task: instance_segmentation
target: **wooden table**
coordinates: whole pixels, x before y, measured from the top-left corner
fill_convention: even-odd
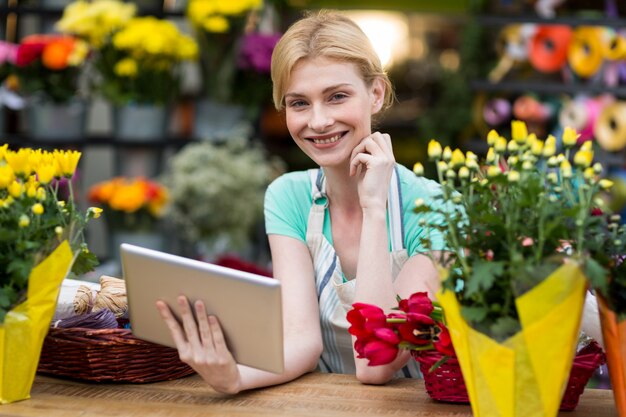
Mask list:
[[[197,375],[173,381],[148,384],[91,384],[41,376],[37,376],[31,392],[31,399],[11,404],[0,406],[0,416],[92,417],[143,416],[163,417],[168,416],[299,416],[331,417],[357,416],[463,417],[472,415],[469,405],[438,403],[429,398],[424,389],[423,381],[407,379],[396,380],[384,386],[368,386],[358,383],[353,376],[313,373],[287,384],[230,396],[214,393]],[[583,395],[575,412],[560,412],[559,417],[617,417],[611,391],[588,389]]]

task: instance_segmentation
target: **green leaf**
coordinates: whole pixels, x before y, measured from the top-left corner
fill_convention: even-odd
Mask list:
[[[97,258],[91,251],[80,250],[79,254],[76,259],[72,267],[72,272],[77,275],[80,275],[92,271],[99,263]]]
[[[471,306],[461,306],[461,313],[465,320],[469,322],[481,322],[487,317],[488,311],[487,307]]]
[[[501,261],[496,261],[492,262],[488,261],[478,261],[480,260],[474,262],[471,274],[469,278],[466,282],[466,295],[470,296],[480,291],[488,290],[493,286],[494,280],[504,272],[505,263]]]
[[[592,258],[588,258],[584,265],[584,271],[591,284],[591,286],[602,294],[607,294],[608,290],[608,286],[607,277],[608,273],[596,260]]]
[[[521,326],[519,322],[515,319],[511,317],[506,316],[504,317],[500,317],[494,321],[490,329],[491,336],[495,339],[501,341],[506,339],[512,336],[521,330]]]

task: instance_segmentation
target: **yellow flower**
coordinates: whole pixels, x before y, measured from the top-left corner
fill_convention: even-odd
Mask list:
[[[456,149],[452,152],[451,161],[451,165],[453,168],[457,168],[464,165],[465,163],[465,156],[461,150],[460,149]]]
[[[39,187],[38,189],[37,187],[36,195],[37,199],[41,201],[45,201],[46,199],[46,193],[47,195],[45,188],[41,187]]]
[[[69,56],[67,61],[69,66],[73,66],[75,67],[81,65],[85,60],[89,54],[89,45],[84,41],[80,39],[76,39],[74,42],[74,46]]]
[[[591,167],[589,167],[585,169],[583,174],[585,179],[590,180],[594,179],[596,175],[595,170]]]
[[[21,182],[17,181],[14,181],[9,185],[8,190],[10,195],[15,198],[19,198],[23,193],[23,186]]]
[[[424,168],[422,164],[419,162],[418,162],[414,164],[413,169],[414,174],[418,176],[423,176],[424,172]]]
[[[459,169],[458,175],[460,179],[468,179],[470,176],[470,171],[468,167],[464,166]]]
[[[63,233],[64,229],[62,226],[56,226],[54,230],[55,230],[55,234],[60,237]]]
[[[488,167],[487,173],[488,177],[492,178],[500,175],[502,172],[500,168],[500,167],[493,165]]]
[[[437,165],[438,172],[442,173],[447,171],[448,167],[448,164],[444,161],[442,160],[438,162]]]
[[[28,176],[31,172],[31,168],[29,159],[30,151],[25,148],[22,148],[17,151],[7,151],[5,157],[7,162],[11,167],[16,175],[24,177]]]
[[[55,158],[59,165],[61,174],[67,178],[71,178],[74,174],[81,156],[81,152],[77,151],[73,151],[55,151]]]
[[[554,155],[556,152],[556,139],[553,135],[549,135],[544,144],[543,151],[543,156],[547,158]]]
[[[0,165],[0,188],[2,189],[6,188],[14,181],[15,177],[14,171],[13,170],[10,165]]]
[[[138,73],[138,68],[137,61],[131,58],[124,58],[116,63],[114,67],[114,71],[118,76],[122,77],[135,78]]]
[[[561,173],[564,178],[571,178],[572,176],[572,169],[571,165],[567,159],[566,159],[561,162],[560,167]]]
[[[428,156],[431,160],[440,158],[442,153],[442,148],[440,143],[433,139],[431,139],[428,145],[428,149],[427,152]]]
[[[92,216],[92,217],[96,219],[100,217],[102,212],[103,212],[103,209],[98,207],[90,207],[88,210],[88,214]]]
[[[512,153],[516,152],[519,150],[519,146],[517,142],[512,140],[508,142],[508,151]]]
[[[39,182],[43,184],[48,184],[55,176],[57,172],[57,167],[53,164],[40,164],[36,171]]]
[[[512,135],[512,139],[519,144],[523,144],[526,140],[528,136],[527,125],[522,121],[515,120],[511,122]]]
[[[531,147],[531,151],[533,155],[537,156],[541,156],[543,151],[544,146],[544,142],[538,139],[537,139],[532,143]]]
[[[494,146],[494,150],[498,153],[503,153],[506,151],[507,147],[507,141],[505,138],[501,137],[499,137],[496,141]]]
[[[451,158],[452,154],[451,148],[448,146],[446,146],[443,150],[442,159],[447,162],[449,162]]]
[[[614,184],[613,181],[606,179],[602,179],[599,181],[599,185],[602,189],[607,190],[611,188]]]
[[[39,203],[35,203],[32,207],[32,212],[36,215],[41,215],[44,213],[44,209],[43,205]]]
[[[18,223],[19,227],[23,228],[28,227],[30,223],[30,218],[25,214],[21,214],[23,215],[20,215]]]
[[[588,151],[580,149],[574,156],[574,161],[575,165],[580,166],[578,167],[585,168],[590,167],[593,159],[593,151]]]
[[[486,157],[486,162],[491,163],[495,162],[495,154],[493,146],[492,148],[491,146],[488,150]]]
[[[587,151],[592,151],[592,145],[591,141],[586,141],[581,145],[580,150]]]
[[[520,178],[520,173],[517,171],[513,170],[509,171],[509,172],[507,176],[508,181],[512,183],[518,182]]]
[[[487,136],[487,142],[490,147],[493,147],[498,139],[500,138],[500,136],[497,132],[497,131],[493,129],[491,130],[490,130]]]
[[[210,16],[203,21],[202,28],[208,32],[217,33],[225,33],[229,31],[230,27],[230,23],[225,17],[221,16]]]
[[[576,130],[575,130],[570,127],[565,127],[564,132],[562,138],[563,144],[566,148],[570,148],[576,145],[577,141],[581,134],[577,134]]]

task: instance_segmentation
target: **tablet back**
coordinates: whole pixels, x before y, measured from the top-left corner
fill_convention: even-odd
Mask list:
[[[280,282],[274,279],[123,243],[120,248],[123,273],[126,284],[130,321],[133,334],[138,338],[168,346],[176,347],[165,323],[161,318],[155,306],[157,300],[163,300],[171,307],[173,312],[178,315],[177,297],[182,294],[187,296],[192,303],[199,298],[203,300],[209,313],[217,316],[223,329],[228,346],[237,362],[244,365],[276,373],[282,372],[284,367],[281,294]]]

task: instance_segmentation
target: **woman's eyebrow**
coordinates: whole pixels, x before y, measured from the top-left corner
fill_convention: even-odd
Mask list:
[[[349,83],[342,83],[334,85],[325,88],[322,92],[324,94],[336,89],[348,86],[349,86],[353,85]],[[290,98],[294,97],[299,98],[307,96],[305,95],[300,93],[294,92],[290,92],[285,94],[285,98],[290,97]]]

